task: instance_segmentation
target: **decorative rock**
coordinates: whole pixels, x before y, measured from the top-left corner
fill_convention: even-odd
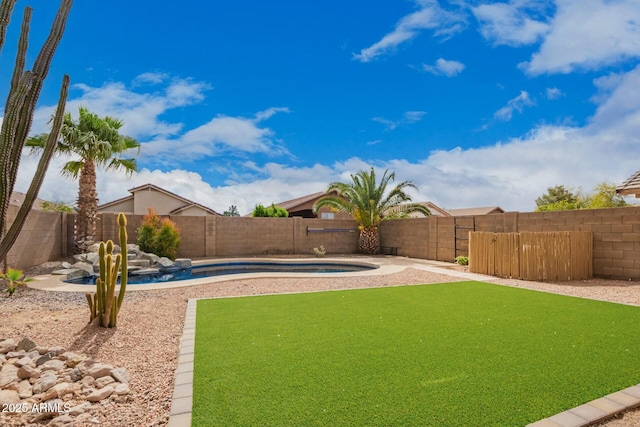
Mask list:
[[[27,337],[24,337],[17,345],[15,350],[18,351],[25,350],[23,351],[28,352],[36,347],[36,343]]]
[[[0,353],[6,353],[15,350],[16,346],[15,340],[11,339],[6,339],[1,341],[0,342]]]
[[[47,353],[48,351],[48,347],[40,346],[36,346],[33,350],[34,351],[36,351],[40,354],[38,355],[43,355]]]
[[[98,390],[95,390],[90,394],[86,397],[86,400],[90,402],[95,402],[100,401],[107,398],[113,393],[114,389],[111,385],[108,385]]]
[[[114,393],[118,395],[125,395],[129,394],[130,390],[130,389],[128,384],[120,383],[115,386]]]
[[[0,338],[4,351],[0,355],[0,404],[17,403],[19,408],[39,408],[40,411],[23,411],[19,413],[5,414],[0,413],[0,425],[7,425],[10,416],[10,425],[32,425],[67,426],[100,424],[98,417],[104,416],[105,410],[114,405],[127,403],[133,400],[128,382],[129,376],[125,368],[114,368],[110,365],[87,359],[86,356],[67,351],[62,347],[40,347],[27,338],[19,343],[24,347],[19,349],[13,340]]]
[[[18,392],[13,390],[0,390],[0,400],[3,404],[8,403],[17,403],[21,400],[20,399]]]
[[[76,367],[77,368],[72,369],[69,374],[70,374],[70,378],[72,382],[80,381],[83,377],[83,375],[81,371]]]
[[[92,407],[91,403],[88,402],[84,402],[71,408],[70,409],[68,414],[72,416],[77,416],[84,413],[90,408]]]
[[[173,268],[175,263],[168,258],[166,257],[160,257],[157,262],[157,263],[161,268],[162,269]]]
[[[157,264],[160,258],[160,257],[154,254],[142,252],[140,256],[144,259],[149,259],[152,264]]]
[[[128,384],[130,380],[130,377],[128,373],[125,368],[116,368],[111,370],[110,375],[117,381],[124,384]]]
[[[74,419],[68,414],[64,414],[54,418],[48,425],[50,427],[71,427],[75,425],[76,425]]]
[[[56,375],[53,372],[49,371],[44,373],[41,377],[37,379],[33,386],[33,393],[36,394],[45,392],[55,385],[57,381]]]
[[[40,366],[40,368],[43,372],[46,371],[57,371],[55,372],[62,370],[66,366],[65,361],[63,361],[58,359],[54,359],[46,362]]]
[[[28,380],[23,380],[18,383],[17,390],[20,399],[25,399],[32,396],[33,394],[32,387]]]
[[[107,385],[114,383],[116,380],[111,376],[105,376],[96,379],[96,387],[101,388],[102,388]]]
[[[92,263],[90,264],[87,262],[78,262],[74,264],[73,264],[72,268],[82,270],[91,275],[94,273],[94,267]]]
[[[113,366],[96,362],[92,360],[85,360],[76,367],[86,376],[90,376],[94,378],[97,378],[110,375],[113,368]]]
[[[40,370],[29,365],[24,365],[18,369],[17,374],[18,378],[21,379],[33,378],[37,378],[41,375],[41,371]]]
[[[14,381],[18,381],[18,377],[17,373],[19,368],[11,364],[4,364],[0,372],[0,387],[4,387]],[[1,399],[0,402],[4,402]]]
[[[178,268],[182,269],[184,268],[188,268],[192,266],[192,262],[191,259],[183,258],[177,258],[175,261],[175,267]]]
[[[29,357],[27,356],[25,356],[14,362],[14,365],[18,367],[27,366],[35,366],[35,362]]]
[[[71,264],[67,262],[63,262],[62,261],[61,266],[63,269],[67,269],[71,268]]]
[[[67,350],[63,347],[59,346],[50,347],[48,353],[51,353],[52,356],[58,356],[64,353]]]
[[[68,352],[67,352],[60,356],[61,359],[65,358],[66,359],[66,363],[68,367],[73,368],[77,366],[77,365],[85,360],[86,360],[86,356],[80,355],[74,353]]]
[[[36,360],[36,366],[39,366],[51,360],[52,360],[52,354],[48,353],[46,353]]]

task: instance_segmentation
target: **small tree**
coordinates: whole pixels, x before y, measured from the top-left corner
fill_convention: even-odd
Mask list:
[[[616,185],[605,182],[602,182],[596,186],[593,192],[586,196],[584,202],[585,208],[592,209],[601,208],[629,206],[624,197],[616,193]]]
[[[43,201],[41,204],[41,208],[43,211],[54,212],[62,212],[73,213],[74,211],[73,207],[69,204],[64,202],[57,202]]]
[[[143,219],[143,224],[137,229],[138,237],[137,242],[141,251],[152,253],[161,257],[166,257],[175,260],[181,240],[180,231],[174,222],[167,218],[160,218],[152,208],[148,208],[148,213]]]
[[[572,191],[565,188],[564,185],[555,185],[557,186],[547,188],[547,193],[546,193],[539,197],[535,201],[537,206],[536,211],[562,210],[581,209],[580,198],[580,193],[575,193]]]
[[[238,210],[236,206],[235,205],[231,205],[228,210],[224,211],[223,215],[226,216],[235,217],[239,217],[240,215]]]
[[[265,208],[263,205],[259,204],[255,208],[251,215],[253,217],[281,217],[285,218],[289,216],[288,212],[285,208],[278,207],[273,204],[269,207]]]

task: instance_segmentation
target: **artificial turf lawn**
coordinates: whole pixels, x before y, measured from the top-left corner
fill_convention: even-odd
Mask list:
[[[481,426],[522,426],[640,382],[640,308],[477,282],[462,282],[441,284],[206,300],[197,302],[193,411],[193,426]]]

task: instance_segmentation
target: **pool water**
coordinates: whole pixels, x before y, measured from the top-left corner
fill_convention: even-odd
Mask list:
[[[150,274],[129,274],[127,284],[132,285],[138,285],[170,282],[228,275],[248,273],[269,273],[276,272],[299,273],[338,273],[364,271],[379,267],[369,264],[356,264],[319,262],[297,263],[257,262],[228,262],[223,263],[210,264],[172,271],[166,271]],[[94,285],[97,277],[95,276],[66,280],[65,283]]]

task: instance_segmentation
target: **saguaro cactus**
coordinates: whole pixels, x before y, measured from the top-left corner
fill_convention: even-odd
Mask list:
[[[5,106],[2,126],[0,130],[0,261],[4,259],[15,241],[37,196],[56,145],[62,123],[70,77],[64,76],[58,104],[51,133],[24,201],[9,231],[7,231],[7,212],[11,194],[14,188],[23,147],[31,127],[37,101],[56,49],[62,37],[73,0],[62,0],[48,37],[35,60],[32,71],[25,71],[29,30],[32,10],[29,6],[25,8],[15,65],[11,80],[9,92]],[[4,44],[6,31],[16,0],[3,0],[0,4],[0,51]]]
[[[99,277],[96,281],[96,293],[92,294],[87,292],[86,297],[89,307],[90,313],[90,322],[97,318],[99,326],[108,327],[116,327],[117,317],[125,295],[128,276],[127,271],[127,243],[126,218],[123,213],[119,213],[118,218],[121,253],[113,255],[114,246],[113,241],[101,242],[99,246],[99,269],[100,273]],[[119,273],[120,273],[120,289],[118,295],[115,295],[116,286]]]

